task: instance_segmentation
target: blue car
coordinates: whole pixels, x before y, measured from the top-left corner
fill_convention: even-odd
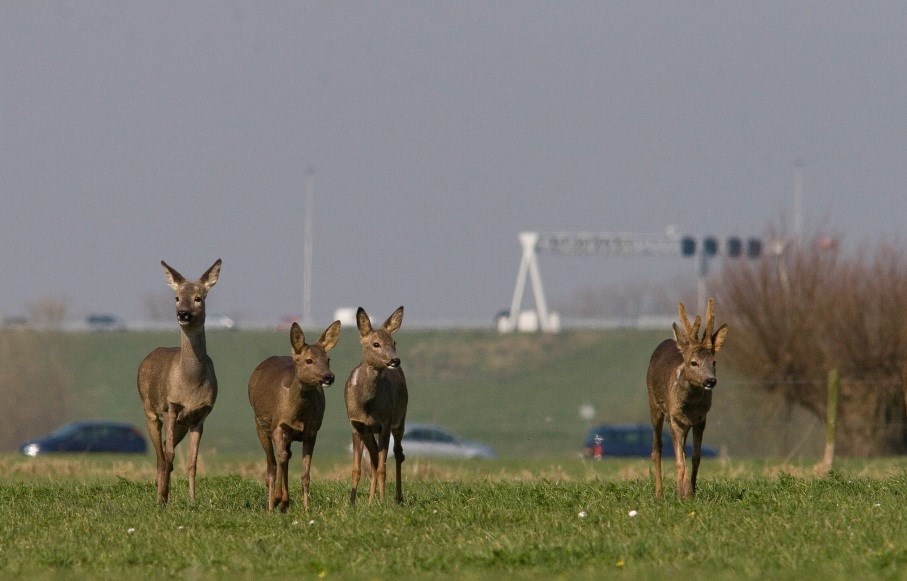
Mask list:
[[[605,424],[592,429],[587,433],[584,443],[584,457],[599,459],[605,457],[650,457],[652,450],[652,427],[648,424]],[[664,458],[674,458],[673,445],[669,431],[663,431],[662,436],[663,440],[662,453]],[[718,456],[718,451],[714,448],[703,444],[701,452],[703,458],[712,458]],[[692,456],[692,435],[687,438],[685,449],[686,456]]]
[[[133,426],[127,423],[107,421],[81,421],[67,424],[47,435],[26,441],[19,448],[21,453],[30,456],[47,453],[70,452],[130,453],[143,454],[147,452],[147,443],[144,435]]]

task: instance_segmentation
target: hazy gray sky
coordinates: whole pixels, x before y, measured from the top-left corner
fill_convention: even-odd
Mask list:
[[[907,220],[907,33],[907,5],[893,2],[369,2],[0,2],[0,316],[24,313],[26,302],[41,297],[65,297],[73,318],[102,310],[130,319],[144,318],[148,294],[168,293],[160,259],[196,278],[219,256],[225,262],[208,308],[264,321],[301,310],[304,168],[314,167],[317,198],[313,313],[321,327],[338,306],[364,306],[381,320],[402,303],[410,321],[490,319],[499,308],[509,306],[520,254],[516,233],[525,229],[660,232],[670,224],[687,233],[758,234],[790,204],[795,159],[803,159],[805,226],[829,223],[855,242],[896,239]],[[600,258],[541,260],[551,300],[636,270],[653,278],[694,268],[677,258],[666,265]]]

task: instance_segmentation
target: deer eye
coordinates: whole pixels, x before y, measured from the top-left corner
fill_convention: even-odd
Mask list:
[[[201,297],[197,296],[194,298],[195,303],[201,303],[202,300]]]
[[[313,363],[313,359],[309,358],[308,357],[305,361],[306,364],[311,365]]]
[[[693,367],[697,367],[699,364],[699,362],[695,360],[691,360],[690,362],[690,366]]]
[[[380,346],[381,346],[379,342],[375,342],[371,345],[375,348],[380,348]]]
[[[180,299],[179,296],[176,296],[175,299],[176,302],[179,302]]]

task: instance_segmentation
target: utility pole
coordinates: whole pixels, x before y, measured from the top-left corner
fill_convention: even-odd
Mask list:
[[[802,242],[803,230],[803,169],[804,163],[802,159],[797,159],[794,164],[795,168],[793,199],[793,237],[797,245],[800,246]]]
[[[314,168],[310,166],[306,170],[304,212],[304,259],[303,282],[303,301],[302,324],[304,328],[313,328],[312,306],[313,247],[314,243]]]

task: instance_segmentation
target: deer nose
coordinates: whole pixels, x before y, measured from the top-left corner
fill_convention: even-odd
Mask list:
[[[333,384],[335,380],[335,375],[332,373],[327,373],[323,378],[323,385],[328,385],[328,386]]]
[[[181,309],[177,311],[178,321],[182,323],[190,320],[191,316],[190,312],[185,309]]]
[[[717,383],[717,379],[713,377],[705,380],[704,385],[707,389],[712,389]]]
[[[398,358],[394,358],[389,361],[388,366],[390,368],[395,368],[399,367],[400,363],[400,359]]]

